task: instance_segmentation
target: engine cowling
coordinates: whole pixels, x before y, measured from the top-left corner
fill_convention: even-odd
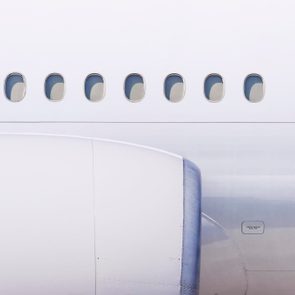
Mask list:
[[[191,163],[178,156],[142,147],[114,142],[88,139],[44,136],[1,135],[0,140],[0,176],[2,180],[0,188],[1,243],[0,260],[0,293],[11,295],[19,294],[42,295],[133,294],[180,294],[184,295],[199,294],[200,258],[201,198],[199,170]]]

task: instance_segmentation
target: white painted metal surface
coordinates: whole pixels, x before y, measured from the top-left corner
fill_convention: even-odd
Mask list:
[[[293,75],[295,62],[292,57],[295,50],[295,23],[293,15],[294,3],[290,0],[275,1],[271,0],[227,1],[219,1],[165,0],[160,2],[127,0],[119,2],[114,0],[103,1],[89,0],[81,1],[53,0],[48,3],[36,0],[22,1],[4,1],[0,13],[0,29],[2,44],[0,59],[0,86],[9,73],[16,71],[26,76],[27,90],[25,99],[17,105],[0,97],[0,121],[42,121],[151,122],[273,122],[277,121],[294,122]],[[163,91],[164,80],[167,75],[176,72],[181,74],[186,82],[186,94],[181,103],[173,105],[166,100]],[[146,81],[146,94],[141,103],[132,104],[124,98],[123,84],[127,75],[135,72],[140,73]],[[84,96],[84,79],[92,72],[98,72],[105,77],[106,95],[100,104],[91,104]],[[225,87],[225,98],[218,104],[209,104],[204,95],[203,86],[205,77],[212,73],[218,73],[224,77]],[[55,104],[49,102],[44,96],[44,80],[51,72],[60,72],[65,80],[65,99]],[[265,83],[265,97],[260,103],[252,104],[244,96],[244,79],[251,73],[261,74]]]
[[[94,142],[95,190],[96,197],[95,208],[96,230],[97,280],[97,294],[160,294],[179,294],[179,288],[181,273],[182,239],[183,221],[183,162],[181,158],[137,147],[117,145],[112,143],[107,143]]]
[[[125,141],[159,148],[176,153],[194,162],[200,167],[203,177],[203,211],[223,229],[219,231],[213,226],[205,226],[204,237],[220,237],[203,246],[202,262],[201,295],[278,295],[293,295],[295,287],[294,174],[295,148],[294,138],[295,106],[294,97],[295,37],[294,2],[290,0],[275,1],[257,0],[201,1],[185,0],[141,1],[53,0],[49,2],[33,0],[23,1],[3,1],[0,12],[0,29],[2,44],[0,51],[0,86],[4,90],[0,94],[0,132],[69,134]],[[5,181],[12,174],[18,182],[12,189],[35,200],[29,185],[35,181],[32,176],[38,175],[41,179],[32,192],[61,195],[60,187],[51,185],[50,178],[58,184],[62,181],[53,173],[37,175],[42,162],[33,164],[25,156],[28,147],[22,140],[11,149],[3,142],[5,153],[1,154],[0,174]],[[5,98],[4,83],[7,75],[16,72],[24,75],[26,84],[25,98],[19,102],[13,103]],[[185,81],[185,95],[179,103],[170,103],[163,92],[165,78],[172,73],[179,73]],[[131,73],[139,73],[145,81],[145,97],[136,104],[127,100],[124,93],[124,80]],[[224,80],[224,97],[219,103],[210,103],[204,96],[204,79],[212,73],[220,74]],[[46,98],[44,90],[45,79],[51,73],[61,73],[65,80],[64,99],[53,103]],[[85,97],[84,81],[90,73],[100,73],[104,79],[103,99],[94,104]],[[255,89],[253,100],[259,100],[264,93],[263,101],[251,103],[244,96],[244,78],[253,73],[261,75],[264,85]],[[74,195],[81,191],[88,192],[89,174],[83,174],[84,165],[77,171],[70,165],[59,173],[74,173],[74,178],[82,174],[83,184],[66,178],[67,184],[76,188]],[[22,268],[32,255],[23,258],[19,248],[14,244],[17,259],[11,266],[19,265],[19,277],[30,280],[44,271],[28,273]],[[262,235],[243,235],[241,226],[244,221],[252,222],[263,221],[266,229]],[[75,144],[70,144],[69,152],[45,160],[47,167],[74,158]],[[11,193],[10,208],[16,205],[16,212],[22,217],[25,213],[21,209],[30,205],[14,202],[15,194]],[[81,277],[86,282],[92,278],[93,266],[87,265]],[[22,238],[6,232],[4,242],[6,248],[11,240],[17,242]],[[30,294],[47,294],[38,284],[31,285]],[[78,293],[81,286],[75,279],[73,285],[64,287],[65,293],[69,290]],[[57,153],[54,143],[44,141],[44,149],[49,148],[51,153]],[[61,234],[66,228],[65,220],[56,220]],[[84,232],[85,238],[82,243],[86,248],[92,233]],[[82,216],[86,215],[89,199],[84,199]],[[57,267],[53,277],[62,277],[63,268]],[[15,294],[16,288],[11,282],[11,289],[0,292]],[[22,164],[22,169],[14,170],[11,161]],[[0,191],[6,192],[10,182],[4,181]],[[76,208],[65,211],[71,221]],[[13,217],[0,208],[5,218],[10,221]],[[161,290],[148,285],[149,294]],[[65,252],[64,261],[69,261],[71,253]],[[50,214],[44,208],[44,221]],[[81,248],[76,248],[84,255],[89,255]],[[118,269],[116,275],[123,274],[123,269]],[[73,220],[72,226],[79,222],[80,218]],[[30,175],[23,165],[32,169]],[[136,293],[142,293],[132,284]],[[51,285],[47,291],[56,291]],[[142,274],[145,278],[154,274]],[[49,253],[48,261],[53,264]],[[36,252],[37,258],[43,254]],[[134,264],[130,271],[135,272]],[[68,237],[60,234],[64,240]],[[101,278],[97,275],[97,283]]]
[[[76,140],[59,141],[46,137],[30,137],[0,136],[0,177],[1,181],[0,190],[0,234],[1,238],[0,255],[0,293],[9,295],[24,294],[38,295],[42,294],[49,295],[80,294],[93,295],[95,290],[94,226],[93,219],[92,161],[90,143]]]
[[[106,138],[115,138],[122,141],[133,142],[145,145],[149,145],[183,155],[198,164],[202,172],[203,200],[203,211],[220,224],[236,246],[237,252],[233,251],[230,260],[224,261],[225,268],[220,271],[222,275],[230,274],[231,280],[223,280],[223,291],[219,288],[220,284],[216,282],[216,288],[212,287],[213,280],[208,276],[201,276],[201,287],[207,285],[221,295],[234,295],[238,292],[245,293],[247,289],[256,295],[261,286],[265,285],[269,291],[273,283],[273,290],[289,290],[287,295],[292,295],[295,285],[290,277],[295,269],[295,264],[292,253],[295,246],[293,227],[295,216],[292,209],[294,205],[292,178],[294,174],[294,142],[293,138],[294,128],[293,124],[118,124],[27,124],[17,125],[2,124],[0,128],[14,132],[25,132],[32,131],[41,133],[74,134]],[[206,250],[202,252],[202,262],[211,264],[204,267],[210,270],[210,265],[214,266],[208,274],[215,274],[219,260],[224,258],[224,238],[209,245],[210,252]],[[265,221],[265,235],[246,236],[241,233],[241,224],[246,220],[259,220]],[[233,261],[233,257],[240,257],[235,267],[242,265],[242,270],[246,276],[246,283],[241,277],[241,271],[235,271],[231,268],[227,268],[229,261]],[[280,284],[275,280],[269,280],[269,272],[279,273]],[[211,233],[204,230],[203,234],[210,237]],[[210,291],[205,289],[201,294],[205,294]],[[215,252],[215,256],[205,254]],[[241,290],[236,290],[239,285]]]
[[[189,192],[185,193],[184,184],[184,163],[181,157],[151,149],[107,141],[97,141],[89,139],[45,136],[0,135],[1,164],[0,171],[1,185],[0,211],[1,221],[0,234],[2,238],[0,257],[0,292],[7,294],[98,294],[174,294],[188,294],[180,292],[181,286],[188,287],[182,281],[186,270],[183,260],[187,249],[184,241],[186,224],[186,215],[191,213],[184,208],[185,198]],[[199,275],[199,269],[195,269],[190,275],[197,283]],[[197,242],[196,246],[200,244],[199,234],[195,237],[185,236]],[[191,260],[200,254],[193,250]]]

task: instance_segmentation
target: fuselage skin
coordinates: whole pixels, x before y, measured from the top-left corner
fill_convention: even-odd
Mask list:
[[[33,133],[82,136],[124,141],[158,148],[175,153],[195,163],[202,173],[202,196],[203,230],[201,280],[200,295],[293,295],[295,287],[295,184],[294,97],[295,37],[294,4],[291,0],[273,1],[192,1],[147,1],[139,3],[134,0],[121,1],[62,1],[54,0],[47,3],[33,0],[4,2],[0,12],[0,29],[3,45],[0,51],[0,87],[4,88],[5,78],[12,73],[21,73],[25,79],[26,91],[23,101],[13,103],[6,98],[4,91],[0,97],[0,133]],[[124,81],[130,73],[139,73],[145,81],[145,95],[141,102],[135,103],[129,102],[124,93]],[[164,79],[171,73],[178,73],[184,78],[185,94],[180,102],[174,103],[166,99],[164,93]],[[86,98],[84,88],[85,78],[92,73],[99,73],[105,80],[105,95],[101,101],[91,102]],[[252,103],[245,98],[244,81],[247,76],[254,73],[263,77],[265,92],[262,102]],[[44,86],[46,77],[52,73],[62,74],[65,84],[65,92],[62,101],[51,101],[46,98]],[[218,102],[212,103],[205,97],[204,82],[209,74],[219,74],[224,80],[224,97]]]

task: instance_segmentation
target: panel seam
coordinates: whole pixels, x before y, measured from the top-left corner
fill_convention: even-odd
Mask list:
[[[96,194],[95,175],[95,161],[94,144],[93,140],[91,140],[92,162],[92,195],[93,201],[92,199],[93,213],[93,224],[94,238],[93,243],[94,241],[94,276],[95,274],[94,283],[94,289],[95,295],[97,294],[97,266],[96,247]]]

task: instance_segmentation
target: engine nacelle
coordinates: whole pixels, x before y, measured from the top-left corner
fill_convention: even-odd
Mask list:
[[[0,177],[2,181],[0,188],[1,243],[0,260],[0,294],[48,295],[133,294],[189,295],[198,293],[200,269],[200,240],[201,200],[200,177],[198,169],[191,163],[175,155],[141,147],[113,142],[87,139],[41,136],[2,135],[0,139]]]

